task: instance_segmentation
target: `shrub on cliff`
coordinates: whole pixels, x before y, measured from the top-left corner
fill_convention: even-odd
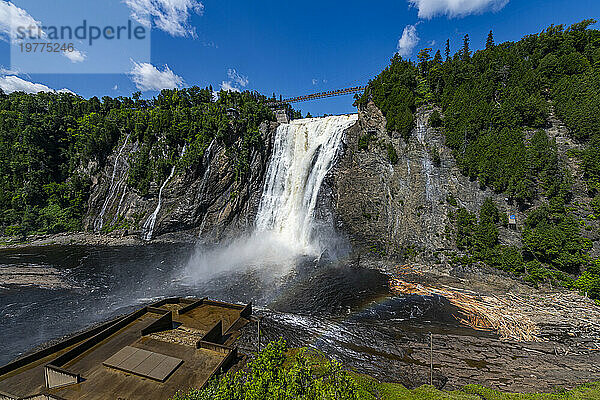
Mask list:
[[[429,118],[429,123],[431,127],[437,128],[441,127],[443,123],[443,121],[440,114],[438,110],[434,110],[431,114]]]
[[[581,276],[574,282],[574,287],[582,293],[594,299],[600,299],[600,260],[595,260]]]

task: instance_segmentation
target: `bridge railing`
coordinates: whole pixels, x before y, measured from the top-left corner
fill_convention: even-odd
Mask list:
[[[268,103],[269,106],[276,106],[288,103],[294,103],[312,100],[316,99],[323,98],[338,96],[362,91],[366,89],[366,86],[356,86],[358,87],[353,87],[323,92],[306,95],[285,99],[278,101],[273,101]]]

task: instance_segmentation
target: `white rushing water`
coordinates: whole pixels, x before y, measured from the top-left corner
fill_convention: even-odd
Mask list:
[[[339,151],[344,131],[357,122],[358,116],[354,114],[321,118],[315,118],[296,120],[280,126],[277,131],[272,156],[267,173],[263,193],[256,220],[256,230],[260,232],[272,232],[288,243],[296,245],[299,251],[310,253],[321,251],[316,246],[313,235],[314,213],[318,194],[325,177],[333,165]]]
[[[143,234],[142,239],[148,241],[152,239],[154,229],[157,217],[162,205],[162,194],[164,189],[168,183],[172,178],[175,172],[176,164],[172,168],[169,175],[165,180],[159,189],[158,200],[157,206],[154,211],[149,217],[144,224],[142,230]],[[184,146],[181,153],[180,157],[184,156],[186,150],[186,146]]]
[[[355,114],[329,117],[295,120],[288,124],[283,124],[278,127],[274,141],[273,150],[266,174],[261,200],[255,221],[255,227],[252,233],[215,248],[206,248],[200,245],[190,260],[186,269],[186,276],[196,280],[205,280],[220,273],[250,269],[260,272],[262,281],[267,281],[284,275],[292,269],[299,257],[310,256],[319,257],[329,244],[333,243],[338,239],[333,237],[321,238],[317,232],[315,216],[318,195],[325,177],[332,167],[340,151],[344,132],[359,120]]]
[[[113,197],[118,193],[117,188],[122,182],[122,180],[115,180],[120,159],[125,148],[129,140],[130,135],[128,134],[115,159],[110,183],[108,192],[100,212],[94,224],[94,229],[98,232],[102,230],[104,222],[104,216],[106,212],[108,207],[112,202]]]

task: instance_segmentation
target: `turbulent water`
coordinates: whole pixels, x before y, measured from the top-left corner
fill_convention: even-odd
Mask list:
[[[354,361],[349,359],[358,351],[352,346],[360,342],[366,353],[381,353],[389,347],[399,347],[406,338],[401,323],[410,324],[412,332],[420,324],[451,319],[451,314],[439,300],[416,297],[390,298],[386,276],[374,271],[350,267],[344,263],[332,264],[315,268],[314,264],[304,263],[297,266],[294,271],[276,279],[262,270],[245,268],[221,274],[206,275],[204,280],[190,281],[185,274],[191,249],[190,245],[152,244],[143,246],[100,247],[90,246],[54,246],[0,251],[0,268],[26,266],[52,267],[60,271],[62,279],[71,287],[52,289],[35,286],[0,286],[0,365],[44,342],[56,339],[162,298],[173,296],[194,296],[234,302],[253,302],[256,313],[265,316],[263,327],[268,338],[285,337],[291,345],[313,346],[366,371],[392,367],[395,359],[369,354],[358,355]],[[251,347],[256,341],[252,330],[245,339]],[[379,340],[366,344],[369,335],[376,335]]]

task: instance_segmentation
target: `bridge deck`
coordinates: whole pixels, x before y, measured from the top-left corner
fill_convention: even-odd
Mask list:
[[[345,95],[362,91],[366,89],[366,86],[358,86],[356,87],[347,88],[324,92],[316,93],[285,99],[278,101],[274,101],[267,104],[270,106],[275,106],[284,104],[289,103],[294,103],[308,101],[323,98],[333,97],[338,96]]]

